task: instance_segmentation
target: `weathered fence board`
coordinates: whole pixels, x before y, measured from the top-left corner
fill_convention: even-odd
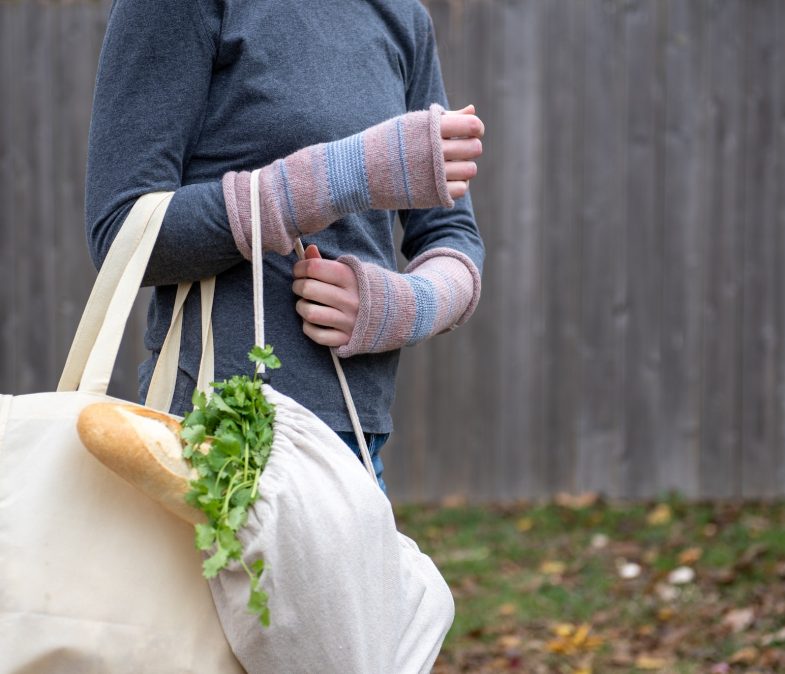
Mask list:
[[[583,72],[585,97],[583,118],[580,122],[580,134],[583,138],[582,165],[581,261],[580,394],[578,413],[578,438],[575,488],[580,491],[594,489],[613,496],[620,495],[619,468],[624,446],[624,349],[627,320],[626,295],[625,204],[622,198],[625,175],[625,99],[624,62],[626,50],[623,38],[622,12],[605,3],[599,10],[584,5],[586,44]],[[603,92],[595,96],[589,92]]]
[[[397,431],[384,454],[390,491],[398,500],[433,500],[455,495],[477,500],[544,497],[560,490],[597,490],[613,497],[649,497],[674,488],[689,497],[782,496],[785,490],[785,11],[779,0],[559,0],[430,0],[448,94],[454,106],[475,102],[489,129],[472,196],[488,249],[482,302],[468,326],[403,353],[395,411]],[[94,276],[83,237],[83,198],[86,142],[95,73],[109,2],[0,2],[0,308],[0,390],[17,393],[53,388]],[[134,398],[147,292],[134,313],[112,391]]]
[[[747,35],[754,36],[746,46],[744,130],[744,190],[746,203],[744,210],[742,332],[741,489],[742,494],[772,496],[781,492],[783,460],[783,391],[782,370],[778,366],[782,358],[783,305],[781,295],[769,292],[770,288],[782,288],[782,231],[777,216],[782,203],[781,173],[778,169],[784,158],[783,129],[777,129],[777,121],[783,119],[783,94],[777,73],[785,69],[785,48],[783,41],[781,2],[772,0],[753,4],[748,11]]]
[[[701,493],[730,497],[738,493],[740,474],[741,345],[740,336],[743,317],[741,309],[741,256],[744,220],[744,187],[743,104],[746,93],[744,53],[748,36],[744,11],[745,3],[733,1],[709,4],[706,21],[708,54],[709,102],[706,114],[707,132],[706,190],[709,197],[705,214],[707,234],[702,254],[705,272],[703,328],[702,431],[699,469]]]

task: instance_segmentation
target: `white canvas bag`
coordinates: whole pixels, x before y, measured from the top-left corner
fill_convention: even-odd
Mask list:
[[[167,674],[171,673],[238,674],[242,672],[222,633],[206,581],[201,577],[201,559],[193,544],[193,528],[172,515],[108,470],[84,449],[76,433],[76,418],[85,405],[108,399],[106,392],[123,331],[171,195],[161,193],[146,195],[137,201],[113,244],[97,280],[81,322],[57,393],[0,397],[0,674]],[[203,283],[203,296],[208,296],[212,285]]]
[[[409,538],[397,532],[391,505],[377,484],[375,474],[337,357],[333,354],[354,426],[363,452],[365,468],[346,445],[328,426],[303,406],[265,384],[264,393],[277,406],[271,455],[259,482],[259,499],[250,512],[247,525],[240,531],[248,563],[262,557],[266,563],[260,584],[270,597],[270,627],[265,629],[245,608],[248,598],[248,577],[238,564],[222,572],[210,584],[223,628],[235,653],[249,674],[416,674],[430,671],[455,614],[451,591],[431,560]],[[255,315],[257,344],[264,345],[262,273],[258,191],[252,188]],[[258,185],[255,173],[249,184]],[[286,362],[279,376],[285,376]]]

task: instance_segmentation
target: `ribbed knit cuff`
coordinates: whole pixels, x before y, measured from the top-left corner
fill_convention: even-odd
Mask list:
[[[417,343],[429,337],[451,329],[465,322],[477,306],[481,289],[480,275],[475,265],[466,255],[448,248],[435,248],[414,259],[403,275],[369,263],[364,263],[354,256],[342,256],[337,260],[350,266],[357,277],[360,297],[358,316],[349,343],[338,348],[338,356],[347,357],[361,353],[374,353],[392,350]]]
[[[259,175],[262,239],[264,249],[286,254],[292,251],[294,237],[320,231],[345,214],[373,209],[394,210],[440,206],[451,207],[455,204],[448,192],[441,134],[441,116],[445,110],[434,103],[428,110],[407,113],[376,125],[360,133],[341,140],[306,147],[263,168]],[[227,172],[222,181],[228,219],[238,249],[246,259],[250,259],[251,231],[250,172]]]

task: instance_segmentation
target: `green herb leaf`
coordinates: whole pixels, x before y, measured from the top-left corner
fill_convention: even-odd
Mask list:
[[[280,368],[281,364],[279,359],[273,354],[273,350],[271,346],[267,345],[263,348],[257,345],[253,347],[249,355],[249,359],[257,365],[264,364],[267,368],[272,369]]]
[[[215,539],[215,531],[211,526],[204,524],[195,524],[196,536],[196,547],[200,550],[208,550],[214,545]]]
[[[258,586],[265,563],[258,559],[248,568],[242,560],[242,543],[236,534],[247,522],[249,509],[258,497],[258,481],[269,457],[272,445],[275,408],[264,396],[262,381],[255,376],[238,375],[224,381],[212,383],[215,393],[208,399],[203,393],[195,392],[192,399],[194,409],[185,416],[181,436],[184,442],[183,454],[195,469],[198,477],[190,483],[191,488],[186,497],[187,502],[203,511],[209,523],[196,525],[195,542],[199,550],[215,550],[202,565],[205,578],[213,578],[232,560],[238,560],[248,575],[251,591],[248,607],[251,612],[258,616],[262,625],[268,626],[270,619],[267,594]],[[255,346],[249,355],[251,361],[271,369],[280,368],[280,362],[269,345],[263,348]]]
[[[236,531],[246,523],[248,517],[246,508],[241,506],[230,509],[227,518],[227,523],[231,530]]]
[[[221,569],[225,567],[228,561],[229,556],[226,550],[219,547],[215,554],[203,562],[203,576],[208,579],[215,577]]]

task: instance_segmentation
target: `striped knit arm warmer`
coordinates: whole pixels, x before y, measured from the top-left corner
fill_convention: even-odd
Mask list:
[[[342,256],[337,260],[348,264],[353,270],[358,280],[360,295],[360,305],[356,323],[349,343],[338,348],[338,356],[347,357],[362,353],[374,353],[396,349],[417,343],[429,337],[454,328],[468,320],[479,301],[481,282],[478,269],[466,255],[449,248],[434,248],[415,258],[402,274],[385,269],[377,265],[362,262],[354,256]]]
[[[291,252],[295,237],[320,231],[346,214],[374,209],[392,210],[454,205],[447,188],[442,145],[440,116],[445,109],[434,103],[429,110],[406,113],[342,140],[309,146],[271,164],[260,170],[259,179],[263,248],[283,254]],[[250,172],[230,172],[224,175],[222,182],[228,218],[237,247],[246,259],[251,259]]]

